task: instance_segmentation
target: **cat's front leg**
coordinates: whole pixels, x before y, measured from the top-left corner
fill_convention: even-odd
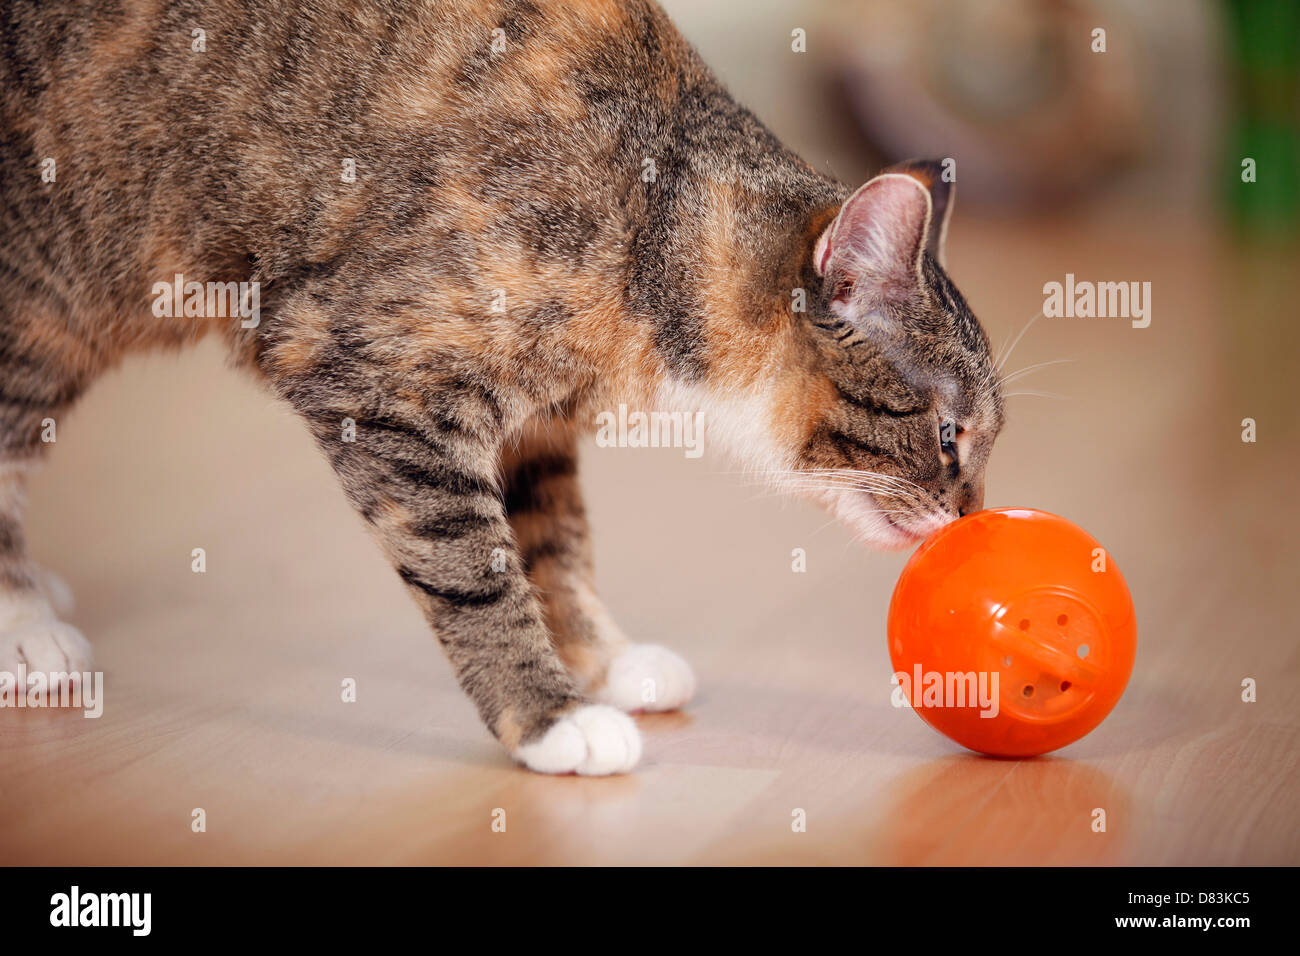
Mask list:
[[[594,698],[628,711],[670,711],[685,705],[695,693],[696,681],[690,665],[673,650],[654,644],[634,644],[628,640],[596,594],[589,531],[578,475],[577,433],[568,422],[548,422],[526,429],[526,435],[503,456],[503,474],[506,508],[528,575],[544,604],[551,635],[561,657],[582,688]]]
[[[538,772],[600,775],[630,771],[641,755],[640,737],[634,722],[618,709],[588,701],[560,660],[550,640],[541,605],[527,577],[508,522],[497,479],[499,451],[488,413],[472,405],[481,398],[471,392],[419,395],[396,383],[370,383],[355,390],[340,388],[351,378],[334,366],[327,380],[282,382],[282,391],[308,420],[317,439],[330,458],[348,496],[361,513],[430,622],[467,694],[471,697],[488,727],[518,760]]]

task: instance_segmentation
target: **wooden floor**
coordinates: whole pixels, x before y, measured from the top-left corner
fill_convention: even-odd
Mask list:
[[[1087,864],[1300,863],[1300,656],[1297,652],[1296,363],[1300,324],[1282,267],[1296,252],[1241,248],[1187,221],[957,222],[952,230],[953,273],[999,342],[1040,309],[1044,281],[1080,278],[1152,282],[1153,325],[1138,331],[1122,320],[1039,320],[1008,366],[1071,357],[1022,383],[1066,398],[1016,397],[990,471],[988,503],[1046,507],[1087,526],[1125,571],[1139,610],[1139,652],[1130,688],[1110,718],[1090,736],[1052,757],[1007,762],[968,755],[889,701],[884,609],[904,556],[863,552],[814,508],[764,496],[711,454],[691,462],[675,451],[586,449],[585,465],[603,594],[629,634],[679,648],[698,668],[700,697],[684,714],[641,718],[647,754],[637,774],[612,779],[544,778],[514,767],[478,723],[411,601],[347,506],[303,428],[270,398],[227,368],[212,343],[188,354],[139,359],[99,384],[66,423],[33,495],[31,538],[41,559],[67,577],[80,601],[72,619],[93,640],[106,680],[105,715],[96,721],[65,712],[0,710],[0,862],[34,864],[183,863],[676,863]],[[1243,444],[1240,420],[1255,417],[1260,441]],[[794,547],[807,549],[808,573],[790,572]],[[190,572],[194,547],[207,549],[207,573]],[[357,680],[357,703],[340,701],[341,681]],[[1245,677],[1258,681],[1258,702],[1240,701]],[[1107,809],[1107,832],[1091,832],[1095,807]],[[191,832],[193,809],[206,811],[206,833]],[[791,832],[796,809],[806,812],[807,832]]]

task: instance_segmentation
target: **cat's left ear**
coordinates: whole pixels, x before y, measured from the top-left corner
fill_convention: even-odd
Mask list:
[[[834,220],[823,232],[814,248],[813,263],[818,275],[824,276],[838,263],[849,273],[864,270],[874,274],[892,275],[897,281],[912,273],[919,281],[922,250],[927,251],[942,265],[948,220],[952,209],[955,187],[944,179],[942,165],[936,161],[911,161],[889,167],[860,188],[847,200]]]
[[[945,251],[946,235],[955,197],[955,183],[945,180],[942,162],[935,160],[913,160],[896,164],[887,168],[883,173],[902,173],[913,177],[929,191],[931,199],[931,216],[925,248],[941,266],[945,266]]]

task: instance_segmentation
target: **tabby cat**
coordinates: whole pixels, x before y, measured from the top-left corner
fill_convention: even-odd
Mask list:
[[[982,505],[984,466],[1004,415],[986,335],[941,266],[954,189],[933,161],[892,167],[854,191],[814,171],[733,100],[653,0],[304,0],[266,4],[245,0],[2,0],[0,196],[0,670],[84,671],[90,645],[53,612],[23,543],[24,477],[41,452],[47,419],[57,422],[95,377],[135,349],[181,346],[215,332],[236,361],[297,410],[333,466],[345,491],[418,603],[488,728],[518,761],[540,773],[608,774],[629,771],[641,756],[638,728],[624,711],[677,709],[695,690],[691,668],[669,649],[628,642],[594,593],[588,532],[576,473],[577,447],[602,409],[701,409],[710,440],[790,492],[821,500],[864,541],[897,548]],[[190,286],[244,289],[239,311],[210,295],[191,309]]]

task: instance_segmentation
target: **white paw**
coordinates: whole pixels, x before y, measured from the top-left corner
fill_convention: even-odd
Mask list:
[[[610,707],[598,705],[586,705],[571,711],[561,718],[536,742],[519,747],[513,755],[531,770],[542,773],[559,774],[574,772],[583,775],[607,775],[627,772],[635,766],[641,755],[640,734],[634,722],[625,714]]]
[[[77,629],[56,619],[45,600],[0,598],[0,671],[15,674],[23,664],[29,672],[80,674],[90,670],[93,657],[91,646]]]
[[[695,678],[691,667],[682,657],[673,651],[657,645],[635,644],[614,658],[609,665],[604,686],[597,695],[600,700],[626,711],[667,711],[679,708],[693,697],[696,686]]]

